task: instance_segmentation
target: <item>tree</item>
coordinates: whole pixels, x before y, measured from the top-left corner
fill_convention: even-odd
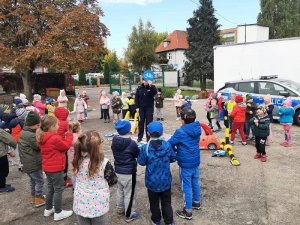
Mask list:
[[[218,30],[219,26],[218,21],[214,15],[214,9],[212,4],[212,0],[200,0],[200,5],[198,9],[193,12],[193,17],[188,20],[190,26],[187,30],[189,47],[185,52],[185,54],[187,61],[184,68],[186,73],[186,77],[185,77],[187,84],[191,84],[193,80],[200,80],[201,90],[206,90],[206,78],[213,79],[213,46],[220,44],[220,35]]]
[[[62,72],[68,72],[77,71],[90,68],[97,58],[99,53],[103,50],[103,42],[102,38],[108,36],[108,31],[105,25],[100,22],[100,18],[103,14],[101,9],[97,5],[97,1],[89,0],[80,1],[76,0],[58,0],[54,1],[44,0],[35,1],[15,0],[0,0],[0,16],[1,20],[0,27],[0,60],[1,66],[8,66],[16,70],[16,72],[21,74],[25,93],[30,98],[32,95],[32,86],[30,77],[34,69],[39,66],[47,66],[51,71]]]
[[[120,63],[118,58],[116,54],[116,52],[112,51],[108,51],[108,52],[104,57],[103,61],[104,65],[104,83],[108,84],[109,83],[109,79],[110,73],[116,73],[120,72]]]
[[[127,61],[132,63],[134,70],[140,72],[144,69],[150,68],[152,64],[158,60],[155,53],[155,49],[159,44],[162,41],[167,37],[167,33],[159,33],[155,32],[154,28],[149,21],[144,25],[142,20],[140,18],[138,26],[133,26],[132,31],[129,37],[129,41],[127,51],[126,49],[125,56]]]
[[[79,85],[86,85],[87,84],[86,75],[85,71],[81,69],[79,73]]]
[[[261,0],[260,3],[261,8],[261,12],[259,13],[257,21],[259,25],[268,26],[270,30],[270,39],[279,38],[296,37],[300,36],[300,0],[284,0],[286,1],[278,0]]]

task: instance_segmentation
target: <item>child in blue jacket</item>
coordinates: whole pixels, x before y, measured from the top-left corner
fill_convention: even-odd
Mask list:
[[[152,224],[160,225],[161,215],[162,214],[166,225],[174,225],[173,214],[171,203],[171,193],[172,177],[169,164],[176,161],[176,154],[170,144],[161,137],[163,133],[163,125],[159,122],[151,122],[147,127],[150,139],[147,145],[143,145],[138,157],[138,163],[143,166],[146,166],[145,185],[148,190],[148,194],[150,205],[151,215]],[[161,203],[161,209],[160,211],[160,201]]]
[[[200,209],[201,191],[199,181],[200,172],[199,168],[200,162],[200,151],[199,144],[201,132],[200,122],[196,121],[196,112],[192,109],[186,109],[181,112],[181,118],[182,124],[181,128],[177,129],[173,136],[170,138],[169,142],[173,148],[177,148],[177,160],[179,167],[179,173],[185,204],[183,209],[176,211],[177,216],[185,219],[192,220],[192,209]]]
[[[292,100],[289,98],[283,102],[283,107],[279,108],[276,113],[280,116],[279,121],[283,126],[285,136],[285,140],[281,145],[285,147],[291,147],[292,141],[291,132],[291,128],[293,123],[293,119],[295,112],[294,108],[292,106]]]

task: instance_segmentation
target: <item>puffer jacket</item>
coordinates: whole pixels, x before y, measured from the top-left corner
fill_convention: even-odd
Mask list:
[[[234,106],[232,111],[230,115],[230,117],[234,118],[233,119],[233,122],[240,123],[244,123],[246,119],[246,107],[245,103],[240,103]]]
[[[35,101],[31,104],[39,110],[39,114],[40,116],[44,116],[45,114],[45,109],[47,108],[45,104],[44,104],[40,101]]]
[[[3,121],[3,125],[2,128],[4,129],[8,128],[9,130],[9,127],[10,121],[16,117],[16,113],[15,112],[16,108],[13,108],[9,111],[11,112],[8,112],[0,111],[0,122],[1,120]]]
[[[136,173],[137,169],[137,165],[136,158],[137,158],[139,153],[139,149],[136,143],[130,138],[124,138],[119,136],[115,136],[112,141],[112,145],[111,147],[113,154],[114,158],[115,172],[121,174],[131,174]]]
[[[253,130],[255,138],[256,137],[268,137],[270,133],[270,128],[269,130],[270,123],[270,119],[267,113],[261,117],[257,116],[254,116],[254,117],[250,119],[250,124],[253,125]],[[258,120],[258,126],[255,125],[254,122],[255,119]]]
[[[276,115],[277,114],[280,116],[279,121],[280,123],[287,124],[293,124],[293,119],[295,112],[294,108],[292,107],[290,107],[286,108],[282,107],[280,108],[276,111]]]
[[[146,144],[142,146],[141,150],[138,157],[138,163],[142,166],[146,166],[145,181],[145,186],[150,190],[154,192],[162,192],[170,189],[172,182],[172,177],[170,169],[170,163],[175,162],[176,160],[176,154],[173,149],[169,143],[163,140],[150,140],[149,145]]]
[[[2,129],[0,127],[0,157],[2,157],[6,155],[7,155],[8,152],[7,145],[13,148],[16,148],[17,144],[17,143],[13,137],[8,133]]]
[[[18,142],[20,134],[23,128],[24,124],[24,120],[17,117],[15,118],[14,119],[10,121],[8,129],[9,128],[11,130],[11,134],[17,142]]]
[[[23,168],[24,172],[28,173],[32,173],[37,171],[42,170],[42,159],[39,147],[38,146],[36,139],[36,130],[25,126],[20,135],[18,146],[20,157],[21,163],[23,164]]]
[[[169,142],[174,149],[176,148],[177,150],[177,159],[178,165],[182,168],[194,168],[199,166],[200,164],[200,151],[199,144],[201,132],[200,122],[196,121],[194,122],[189,124],[185,124],[180,128],[175,131],[174,135],[170,138]]]
[[[60,135],[56,132],[45,132],[43,136],[42,140],[38,145],[41,151],[42,159],[42,167],[43,171],[51,173],[64,171],[66,164],[66,154],[65,154],[71,146],[72,144],[73,138],[73,134],[69,132],[66,133],[66,138],[65,139]]]
[[[58,119],[59,123],[59,128],[57,132],[58,134],[63,136],[68,130],[69,123],[68,123],[67,119],[69,115],[69,111],[64,107],[57,107],[54,112],[55,117]]]

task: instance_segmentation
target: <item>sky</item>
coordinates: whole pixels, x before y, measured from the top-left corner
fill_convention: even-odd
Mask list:
[[[99,4],[104,12],[104,16],[99,20],[107,26],[110,31],[110,35],[107,39],[107,47],[112,50],[116,50],[118,57],[123,57],[124,51],[128,45],[128,38],[131,33],[133,26],[138,24],[140,17],[144,23],[149,20],[154,27],[155,31],[160,32],[166,32],[171,33],[175,30],[185,30],[189,26],[187,20],[193,16],[193,11],[199,7],[199,0],[98,0]],[[222,29],[235,27],[242,24],[251,24],[256,23],[257,16],[260,10],[260,0],[213,0],[213,4],[216,11],[216,16],[218,19]]]

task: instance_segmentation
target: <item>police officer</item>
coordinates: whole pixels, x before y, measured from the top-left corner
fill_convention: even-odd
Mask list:
[[[142,84],[137,89],[135,97],[136,110],[139,114],[139,118],[138,131],[139,129],[138,138],[137,142],[141,142],[144,134],[145,126],[145,121],[146,123],[146,128],[147,142],[150,138],[147,132],[147,125],[151,122],[153,121],[154,105],[154,98],[157,93],[157,89],[156,88],[152,83],[154,76],[152,77],[144,73]]]

